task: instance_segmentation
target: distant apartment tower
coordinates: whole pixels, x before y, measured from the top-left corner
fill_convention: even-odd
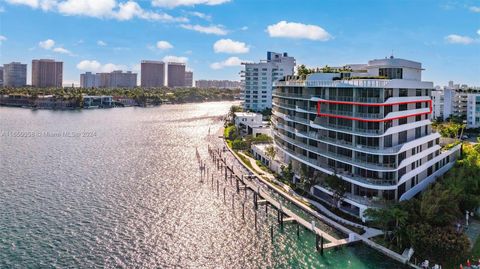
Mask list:
[[[4,68],[2,67],[0,67],[0,86],[3,86],[4,80]]]
[[[109,73],[98,73],[99,79],[99,87],[110,88],[132,88],[136,87],[137,83],[137,73],[132,73],[131,71],[123,72],[121,70],[117,70]]]
[[[3,69],[3,85],[6,87],[22,87],[26,86],[27,66],[26,64],[22,64],[19,62],[12,62],[8,64],[4,64]]]
[[[184,86],[187,87],[193,87],[193,72],[191,71],[186,71],[185,74],[185,81]]]
[[[37,87],[62,87],[63,73],[63,62],[56,62],[55,60],[47,59],[42,59],[38,60],[32,60],[32,86]]]
[[[80,84],[81,88],[95,88],[99,87],[100,83],[100,75],[98,74],[94,74],[90,72],[86,72],[85,74],[81,74],[80,77]]]
[[[467,127],[470,128],[479,128],[480,126],[480,92],[478,93],[472,93],[468,94],[467,101]]]
[[[141,87],[163,87],[165,84],[165,63],[161,61],[151,61],[145,60],[141,62]]]
[[[431,92],[433,108],[433,119],[445,120],[453,116],[460,117],[467,120],[467,128],[476,128],[480,127],[480,89],[472,87],[470,88],[464,84],[462,88],[463,89],[446,87]]]
[[[172,88],[175,87],[184,87],[185,85],[185,63],[180,63],[170,62],[169,61],[167,71],[168,69],[168,76],[167,74],[168,80],[167,85]]]
[[[296,62],[293,57],[289,57],[287,53],[283,53],[267,52],[267,60],[261,61],[258,63],[242,63],[245,67],[245,71],[242,71],[242,76],[244,76],[244,86],[242,90],[243,107],[245,110],[260,111],[272,107],[272,88],[273,82],[278,80],[288,75],[293,75]]]
[[[241,83],[240,81],[220,80],[197,80],[195,83],[195,87],[200,88],[215,88],[234,89],[239,88],[241,87]]]

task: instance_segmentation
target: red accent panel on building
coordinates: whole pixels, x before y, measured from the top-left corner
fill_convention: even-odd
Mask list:
[[[391,121],[397,119],[410,117],[427,114],[431,114],[433,109],[432,106],[432,100],[420,100],[410,101],[391,103],[366,103],[352,102],[342,101],[322,100],[317,101],[317,115],[320,116],[336,118],[346,119],[358,121],[363,122],[382,122]],[[422,103],[424,102],[429,103],[429,112],[424,112],[401,116],[396,117],[387,119],[367,119],[347,116],[324,113],[320,113],[321,103],[336,104],[343,104],[361,106],[374,106],[372,107],[381,106],[389,106],[406,104],[415,103]]]

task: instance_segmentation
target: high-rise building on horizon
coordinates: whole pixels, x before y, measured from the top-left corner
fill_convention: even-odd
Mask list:
[[[390,57],[371,61],[366,64],[345,66],[341,72],[321,73],[309,74],[306,79],[292,76],[276,82],[273,97],[272,121],[274,140],[285,163],[291,163],[297,178],[301,175],[318,179],[318,184],[312,187],[311,192],[320,199],[331,202],[334,188],[324,181],[326,175],[335,175],[346,184],[347,190],[344,198],[338,205],[340,209],[365,219],[363,214],[367,208],[409,199],[422,191],[431,183],[453,166],[460,152],[460,144],[450,149],[442,147],[439,133],[433,132],[431,125],[432,102],[430,96],[434,83],[421,80],[422,63]]]
[[[295,64],[296,66],[295,58],[289,57],[287,53],[283,53],[267,52],[267,60],[256,63],[241,63],[245,66],[245,70],[241,72],[244,79],[244,85],[241,94],[243,101],[242,105],[245,110],[260,111],[272,107],[272,86],[273,82],[282,78],[288,75],[293,75]]]
[[[42,59],[38,60],[34,59],[32,62],[32,86],[41,88],[46,87],[54,87],[61,88],[63,80],[63,62],[58,62],[54,60],[50,59]]]
[[[175,87],[184,87],[185,85],[185,68],[186,68],[184,63],[168,62],[167,73],[167,83],[168,87],[174,88]]]
[[[143,60],[141,63],[141,87],[165,87],[165,63],[162,61],[157,61]]]
[[[98,87],[103,88],[133,88],[137,86],[137,73],[133,73],[130,71],[124,72],[120,70],[116,70],[109,73],[97,73],[99,81],[98,83]]]
[[[217,88],[232,89],[236,89],[241,88],[241,83],[240,81],[222,80],[196,80],[195,83],[195,87],[198,88],[205,88],[203,89],[212,88]]]
[[[185,81],[184,86],[187,87],[193,87],[193,72],[191,71],[185,71]]]
[[[98,88],[100,84],[100,74],[94,74],[91,72],[87,72],[83,74],[80,74],[80,87],[83,88]]]
[[[3,87],[4,81],[4,67],[1,67],[0,65],[0,87]]]
[[[26,86],[27,82],[27,64],[22,64],[19,62],[12,62],[8,64],[4,64],[3,69],[4,74],[3,75],[4,82],[3,83],[4,87],[22,87]]]

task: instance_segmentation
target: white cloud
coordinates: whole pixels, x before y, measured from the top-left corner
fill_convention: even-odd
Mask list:
[[[470,11],[478,13],[480,13],[480,7],[476,6],[472,6],[468,9],[470,9]]]
[[[243,31],[244,31],[248,30],[248,26],[244,26],[239,29]]]
[[[152,21],[175,22],[188,22],[188,19],[183,17],[174,17],[168,14],[144,10],[136,1],[130,0],[118,3],[117,0],[37,0],[5,0],[9,3],[29,6],[33,8],[41,8],[46,11],[51,10],[55,11],[63,15],[72,16],[83,16],[101,18],[123,20],[129,20],[134,18],[138,18]]]
[[[127,70],[127,66],[125,65],[118,65],[111,63],[107,63],[101,67],[101,72],[111,72],[117,70]]]
[[[58,9],[59,12],[65,15],[82,15],[92,17],[103,17],[109,15],[116,6],[116,0],[68,0],[60,3],[59,2]]]
[[[229,0],[152,0],[152,4],[153,6],[162,7],[166,7],[173,8],[179,6],[192,6],[201,4],[210,5],[217,5],[225,3],[231,1]]]
[[[103,65],[99,62],[95,60],[83,60],[76,65],[77,69],[82,70],[80,71],[95,72],[111,72],[115,70],[126,70],[127,66],[123,65],[119,65],[111,63],[106,63],[108,64]]]
[[[480,28],[478,31],[477,29],[477,34],[480,35]]]
[[[156,43],[156,47],[161,50],[167,50],[173,48],[173,45],[170,43],[166,41],[159,41]]]
[[[221,69],[225,67],[241,66],[241,64],[243,61],[237,57],[230,57],[225,60],[226,61],[219,62],[215,62],[210,65],[211,68],[216,70]]]
[[[226,53],[235,54],[248,53],[249,51],[249,46],[246,45],[246,43],[232,40],[230,39],[221,39],[216,42],[215,42],[213,46],[215,53]]]
[[[2,42],[7,40],[7,38],[5,36],[1,35],[0,36],[0,44],[1,46]]]
[[[39,6],[39,0],[6,0],[6,2],[12,4],[25,5],[29,6],[33,8],[38,8]]]
[[[70,51],[60,46],[55,47],[55,41],[51,39],[46,39],[48,40],[41,41],[38,43],[39,47],[40,47],[46,50],[50,50],[57,53],[66,54],[72,56],[73,56],[73,53]]]
[[[267,31],[270,37],[278,37],[298,39],[306,39],[322,41],[327,41],[333,37],[325,30],[321,27],[316,25],[311,25],[293,22],[281,21],[276,24],[268,26]]]
[[[217,25],[219,26],[214,25],[208,26],[195,25],[187,24],[183,24],[179,26],[183,27],[182,28],[199,32],[207,34],[224,35],[225,35],[229,32],[226,30],[225,30],[223,26]]]
[[[462,36],[454,34],[453,34],[446,36],[445,39],[448,43],[455,44],[460,44],[467,45],[473,43],[474,41],[475,40],[470,37],[466,36]]]
[[[62,47],[57,47],[53,49],[53,51],[58,53],[70,55],[73,55],[70,51]]]
[[[51,39],[46,39],[48,40],[42,41],[39,42],[39,46],[44,49],[48,50],[52,49],[55,44],[55,41]]]
[[[162,61],[163,60],[165,62],[173,62],[182,63],[186,63],[188,62],[188,58],[187,57],[179,56],[168,55],[168,56],[163,57]]]
[[[200,12],[195,11],[193,12],[189,12],[190,15],[203,19],[210,21],[211,20],[211,16]]]
[[[84,71],[86,71],[95,72],[100,70],[102,65],[97,61],[93,60],[83,60],[76,65],[77,69]]]
[[[97,45],[102,46],[106,46],[109,45],[105,42],[101,40],[98,40],[97,43]]]

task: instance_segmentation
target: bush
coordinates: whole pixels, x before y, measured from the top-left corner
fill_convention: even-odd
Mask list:
[[[225,138],[229,140],[233,140],[237,139],[238,135],[237,136],[237,131],[235,126],[229,126],[225,128],[224,133]]]
[[[255,144],[258,143],[270,143],[274,140],[269,136],[264,134],[257,135],[259,136],[249,138],[251,143]]]
[[[238,138],[234,140],[232,144],[232,148],[235,150],[246,150],[250,147],[249,146],[247,142],[242,140]]]

